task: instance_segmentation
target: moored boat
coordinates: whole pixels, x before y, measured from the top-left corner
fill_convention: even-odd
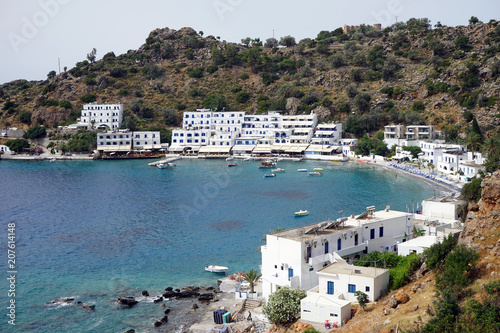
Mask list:
[[[234,167],[238,166],[237,163],[231,163],[227,164],[227,167]]]
[[[307,172],[307,169],[299,169],[296,171],[301,172]]]
[[[314,168],[313,171],[323,171],[323,168]]]
[[[209,265],[205,266],[205,271],[211,272],[214,273],[225,273],[228,269],[228,267],[222,266],[212,265]]]
[[[310,172],[308,173],[310,177],[311,176],[322,176],[323,174],[324,173],[317,171],[313,171],[315,172]]]
[[[294,215],[297,216],[304,216],[309,214],[309,211],[307,210],[302,210],[295,212]]]
[[[259,166],[259,168],[271,168],[275,166],[276,164],[275,162],[269,161],[263,161]]]
[[[274,169],[270,170],[274,173],[275,172],[285,172],[285,169],[279,168]]]
[[[276,174],[272,173],[273,174],[266,174],[263,176],[264,178],[271,177],[276,177]]]

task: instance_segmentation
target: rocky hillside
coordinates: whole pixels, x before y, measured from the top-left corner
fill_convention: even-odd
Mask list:
[[[478,203],[473,202],[469,203],[469,211],[461,239],[461,242],[475,249],[482,255],[478,265],[481,269],[482,276],[487,279],[489,275],[498,279],[500,276],[500,172],[496,171],[492,175],[486,176],[481,185],[482,189],[481,198]]]
[[[343,35],[342,29],[319,32],[317,36],[297,41],[289,36],[279,40],[269,39],[265,42],[249,38],[240,44],[228,43],[189,28],[174,30],[166,28],[153,30],[140,48],[117,56],[112,52],[106,53],[99,62],[91,52],[86,59],[60,74],[50,72],[46,81],[14,81],[0,86],[0,126],[28,127],[35,124],[43,124],[50,127],[74,122],[83,104],[90,101],[124,103],[128,118],[127,125],[142,128],[178,126],[181,111],[203,107],[259,113],[271,110],[281,110],[291,114],[315,111],[322,121],[336,120],[350,123],[347,130],[356,135],[378,130],[388,123],[418,124],[431,123],[447,133],[464,132],[471,118],[462,116],[465,111],[471,111],[485,131],[492,130],[499,124],[497,97],[500,93],[498,77],[500,73],[500,25],[496,21],[455,27],[431,26],[426,19],[412,19],[380,31],[363,24],[356,30]]]

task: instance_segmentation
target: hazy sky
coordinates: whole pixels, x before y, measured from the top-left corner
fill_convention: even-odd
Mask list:
[[[352,25],[380,23],[385,27],[397,21],[405,21],[413,17],[417,18],[428,17],[433,25],[439,21],[447,26],[467,25],[470,16],[476,16],[485,23],[491,19],[500,20],[500,0],[315,0],[305,1],[289,0],[285,1],[269,0],[141,0],[0,0],[0,84],[17,79],[44,80],[49,71],[58,70],[58,57],[62,71],[65,65],[70,69],[79,61],[85,60],[92,48],[97,48],[97,60],[110,51],[118,55],[141,46],[152,29],[168,27],[176,30],[185,27],[191,27],[208,35],[220,36],[221,40],[237,42],[246,37],[260,37],[262,41],[273,36],[278,39],[289,34],[299,40],[306,37],[313,38],[322,30],[333,30],[346,24]]]

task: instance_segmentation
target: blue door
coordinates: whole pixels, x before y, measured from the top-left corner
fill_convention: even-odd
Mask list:
[[[332,295],[334,294],[334,282],[330,281],[328,281],[327,284],[327,294]]]
[[[293,270],[294,269],[290,268],[288,270],[288,278],[289,282],[292,276],[293,278]]]
[[[325,254],[329,253],[329,244],[327,240],[324,245],[325,247]]]

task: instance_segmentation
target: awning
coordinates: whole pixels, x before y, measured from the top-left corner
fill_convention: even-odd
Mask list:
[[[249,151],[251,152],[256,146],[254,145],[236,145],[232,147],[232,151]]]
[[[202,146],[199,151],[199,153],[207,153],[211,154],[216,153],[229,153],[231,149],[231,147],[229,146]]]
[[[272,147],[272,151],[286,151],[290,149],[290,145],[284,144],[286,145],[273,145]]]
[[[305,150],[308,152],[325,152],[330,153],[336,149],[336,147],[335,146],[317,145],[311,145]]]
[[[258,145],[253,149],[252,153],[271,153],[271,146],[265,145]]]
[[[99,151],[108,152],[131,151],[131,145],[107,145],[105,146],[100,146],[96,149]]]

